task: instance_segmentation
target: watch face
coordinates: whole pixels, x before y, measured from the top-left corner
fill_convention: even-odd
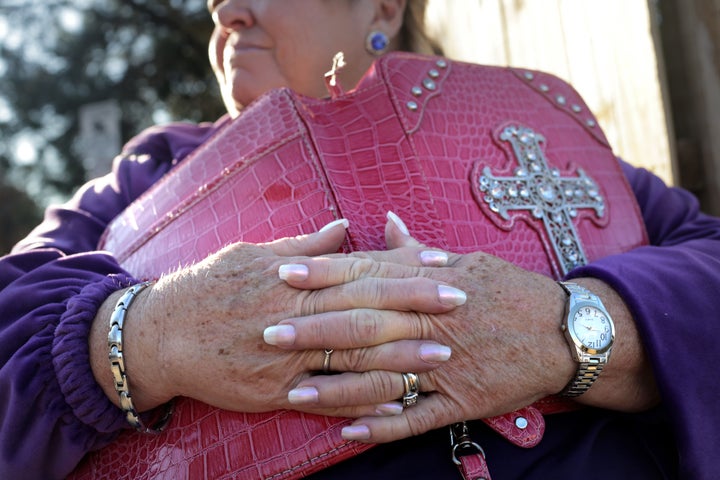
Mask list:
[[[575,311],[571,323],[576,337],[584,347],[588,349],[601,351],[609,346],[612,340],[613,333],[611,323],[606,314],[601,310],[593,306],[582,306]]]

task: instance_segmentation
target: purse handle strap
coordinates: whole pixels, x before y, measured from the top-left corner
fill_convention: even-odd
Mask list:
[[[466,422],[460,422],[450,426],[450,441],[452,449],[452,460],[457,465],[461,475],[464,480],[491,480],[490,474],[484,452],[481,446],[473,441],[469,433],[469,429]]]

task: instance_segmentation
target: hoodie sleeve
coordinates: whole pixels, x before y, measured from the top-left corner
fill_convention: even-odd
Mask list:
[[[112,404],[95,380],[89,362],[88,334],[98,309],[111,293],[141,281],[124,270],[109,253],[97,250],[98,242],[108,223],[179,161],[212,133],[214,127],[183,124],[149,130],[132,140],[114,163],[112,173],[86,184],[67,204],[48,207],[43,222],[0,261],[0,478],[51,479],[62,478],[72,471],[86,453],[109,443],[126,424],[121,410]]]
[[[624,299],[635,319],[656,377],[664,405],[674,429],[680,454],[682,478],[720,478],[720,467],[715,454],[720,448],[720,415],[716,407],[720,394],[713,365],[720,362],[720,351],[717,347],[720,322],[720,219],[702,213],[695,197],[681,189],[668,187],[658,178],[646,171],[622,164],[639,203],[651,243],[627,253],[606,257],[569,273],[570,278],[591,276],[602,279],[613,287]]]

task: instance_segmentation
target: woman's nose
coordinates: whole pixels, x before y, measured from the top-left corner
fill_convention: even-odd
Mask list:
[[[239,0],[225,0],[216,8],[213,14],[216,23],[225,29],[232,30],[251,27],[255,22],[254,17],[247,1]]]

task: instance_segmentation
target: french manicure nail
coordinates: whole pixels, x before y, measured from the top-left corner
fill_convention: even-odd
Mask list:
[[[266,328],[263,333],[264,342],[270,345],[281,346],[288,346],[293,344],[295,340],[295,328],[291,325],[274,325]]]
[[[370,431],[368,427],[364,425],[357,425],[355,426],[348,426],[343,428],[341,432],[342,437],[347,440],[366,440],[370,439]]]
[[[392,416],[399,415],[403,413],[404,408],[402,404],[397,402],[390,402],[382,404],[376,406],[376,414],[382,416]]]
[[[409,236],[410,234],[408,229],[404,222],[393,212],[388,210],[387,214],[387,218],[393,222],[404,235]]]
[[[309,275],[309,269],[306,265],[300,264],[286,264],[280,266],[278,270],[279,278],[285,281],[291,280],[294,281],[302,281],[306,279]]]
[[[314,387],[300,387],[289,391],[288,396],[288,400],[291,404],[298,405],[302,405],[306,404],[317,403],[318,399],[318,390]]]
[[[345,219],[339,219],[329,223],[321,228],[318,232],[324,232],[333,228],[338,225],[343,225],[346,230],[349,226],[349,221]]]
[[[438,294],[440,302],[448,305],[459,306],[465,304],[467,299],[467,296],[465,292],[456,288],[444,285],[438,285]]]
[[[438,251],[423,251],[419,253],[421,264],[424,266],[434,266],[438,267],[447,265],[448,259],[448,255],[446,252]]]
[[[446,346],[435,343],[427,343],[421,345],[419,349],[419,355],[422,360],[432,363],[447,361],[450,357],[452,352],[451,348]]]

